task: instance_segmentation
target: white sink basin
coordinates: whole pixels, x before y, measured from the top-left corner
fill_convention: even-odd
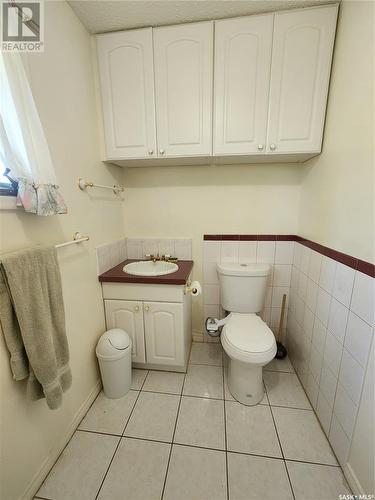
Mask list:
[[[170,262],[160,261],[152,262],[154,261],[139,261],[131,263],[124,266],[123,271],[129,274],[139,276],[157,276],[169,274],[176,272],[178,269],[178,265],[174,263]]]

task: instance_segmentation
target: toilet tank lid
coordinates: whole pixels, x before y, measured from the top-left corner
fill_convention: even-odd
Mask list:
[[[225,263],[217,264],[217,270],[219,274],[233,276],[268,276],[272,267],[268,264],[256,263],[247,263]]]

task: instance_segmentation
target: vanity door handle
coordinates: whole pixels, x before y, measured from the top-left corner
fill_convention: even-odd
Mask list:
[[[133,310],[135,311],[133,312],[138,312],[139,310],[139,306],[134,306]]]
[[[148,306],[144,306],[144,309],[147,313],[150,309],[150,307]]]

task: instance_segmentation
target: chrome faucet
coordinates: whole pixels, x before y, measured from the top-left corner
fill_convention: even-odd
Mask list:
[[[168,254],[159,256],[159,253],[155,255],[151,254],[146,254],[145,256],[146,260],[152,260],[154,263],[158,261],[171,262],[177,262],[177,257],[173,257]]]

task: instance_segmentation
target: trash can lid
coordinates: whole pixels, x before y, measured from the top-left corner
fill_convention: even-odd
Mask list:
[[[97,344],[96,351],[97,356],[103,358],[109,358],[116,359],[123,356],[125,350],[131,346],[131,339],[128,333],[121,329],[112,329],[105,332],[100,338]]]

